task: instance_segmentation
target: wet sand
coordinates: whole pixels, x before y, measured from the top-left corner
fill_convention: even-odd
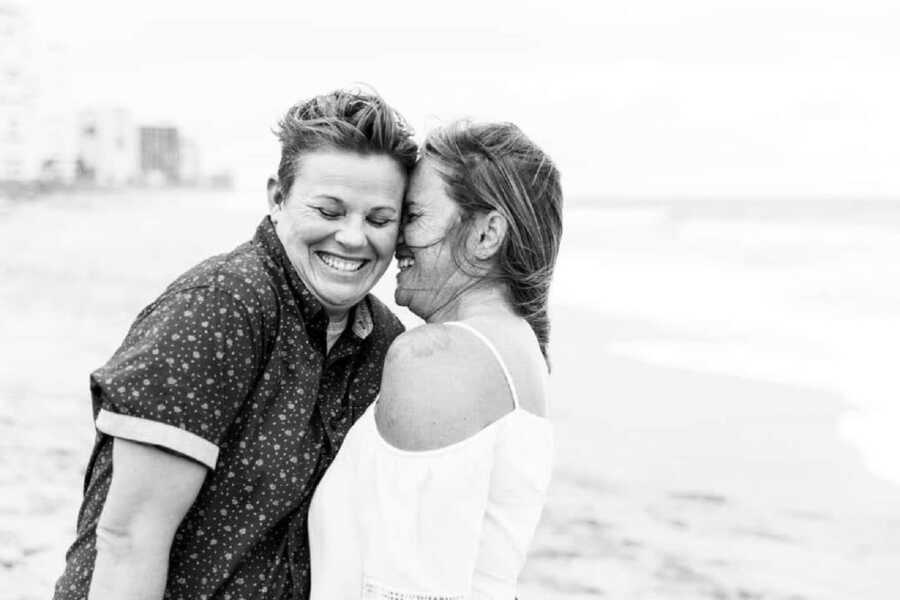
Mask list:
[[[605,354],[600,348],[605,342],[674,334],[648,324],[607,319],[569,308],[555,313],[554,410],[559,438],[556,475],[543,522],[523,579],[521,598],[626,598],[795,599],[896,598],[900,588],[900,491],[866,473],[855,451],[837,440],[834,423],[843,406],[841,399],[821,391],[654,366]],[[592,353],[584,344],[586,332],[596,342]]]

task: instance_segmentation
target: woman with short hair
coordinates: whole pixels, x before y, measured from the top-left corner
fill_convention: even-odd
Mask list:
[[[316,490],[310,509],[312,600],[354,598],[402,600],[476,598],[512,598],[545,498],[552,466],[553,432],[547,417],[548,331],[547,303],[550,282],[560,242],[562,198],[558,171],[548,157],[513,124],[456,124],[430,133],[408,189],[397,255],[399,270],[395,299],[427,323],[399,336],[388,349],[379,398],[351,429],[339,453]]]
[[[267,182],[269,214],[262,218],[252,239],[229,251],[200,262],[178,278],[139,314],[120,347],[105,365],[90,375],[97,436],[86,474],[76,536],[55,589],[55,600],[181,598],[202,599],[307,597],[309,567],[305,522],[313,490],[351,425],[375,398],[387,347],[404,327],[370,292],[393,258],[408,175],[416,163],[417,149],[405,120],[378,95],[350,90],[339,90],[300,102],[289,109],[275,130],[282,147],[278,175]],[[214,210],[196,227],[197,235],[217,226]]]

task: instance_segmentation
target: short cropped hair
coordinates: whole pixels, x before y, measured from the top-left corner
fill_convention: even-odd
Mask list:
[[[291,107],[280,121],[274,131],[281,144],[281,155],[278,171],[279,185],[284,196],[289,195],[303,153],[323,149],[332,149],[350,151],[365,155],[379,154],[394,158],[408,176],[415,164],[418,148],[413,139],[413,132],[403,117],[377,94],[351,90],[338,90],[297,103]]]

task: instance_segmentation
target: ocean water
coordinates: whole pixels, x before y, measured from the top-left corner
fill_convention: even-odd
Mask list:
[[[900,371],[895,366],[900,344],[900,200],[812,199],[690,201],[686,200],[581,203],[566,214],[566,230],[553,291],[553,304],[574,306],[627,319],[643,319],[679,333],[674,336],[614,342],[605,349],[614,354],[664,366],[790,384],[833,392],[847,402],[847,409],[836,425],[838,436],[858,450],[867,468],[879,478],[900,485]]]

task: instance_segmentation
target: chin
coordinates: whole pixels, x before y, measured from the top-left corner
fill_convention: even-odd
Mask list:
[[[422,308],[408,305],[405,307],[413,314],[424,321],[426,321],[431,314],[427,312],[420,309]]]
[[[316,295],[324,306],[332,310],[343,311],[347,311],[364,299],[367,293],[355,294],[334,294],[322,293]]]

